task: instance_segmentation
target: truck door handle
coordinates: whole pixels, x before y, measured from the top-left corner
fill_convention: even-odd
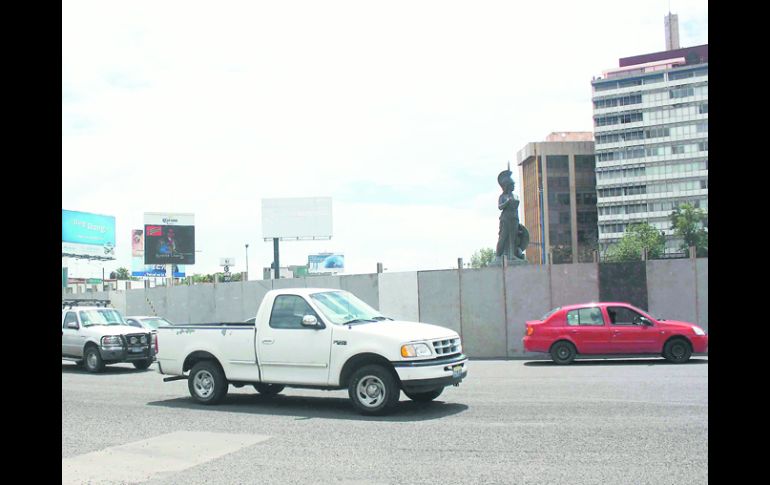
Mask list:
[[[571,332],[569,333],[576,334],[579,332],[577,330],[571,330]]]
[[[262,342],[264,344],[269,345],[274,343],[274,339],[263,339]]]

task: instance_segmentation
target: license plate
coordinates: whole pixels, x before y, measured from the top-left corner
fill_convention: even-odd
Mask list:
[[[129,348],[130,352],[139,353],[143,352],[145,350],[142,348]]]
[[[461,377],[462,371],[462,367],[461,365],[457,365],[452,368],[453,374],[453,378]]]

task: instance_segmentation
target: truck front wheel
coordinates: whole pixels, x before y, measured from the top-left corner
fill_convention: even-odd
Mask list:
[[[386,414],[398,403],[400,391],[396,378],[390,370],[380,365],[367,365],[354,372],[348,385],[349,396],[354,406],[359,413],[366,415],[379,415]]]
[[[224,373],[216,362],[208,360],[198,362],[194,365],[189,375],[188,382],[188,386],[191,396],[198,402],[202,404],[217,404],[224,398],[227,393],[229,384],[226,379]]]
[[[104,370],[105,366],[99,350],[96,346],[92,345],[88,346],[84,353],[84,366],[87,371],[94,373],[98,373]]]

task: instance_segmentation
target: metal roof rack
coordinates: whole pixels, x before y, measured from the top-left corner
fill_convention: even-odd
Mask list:
[[[112,302],[108,299],[62,299],[62,309],[67,307],[71,308],[74,306],[101,306],[105,307]]]

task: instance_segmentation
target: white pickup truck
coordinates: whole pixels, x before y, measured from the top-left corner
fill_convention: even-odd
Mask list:
[[[229,386],[253,385],[260,394],[273,395],[288,387],[328,390],[346,389],[354,406],[361,414],[386,414],[398,403],[401,389],[412,400],[426,402],[437,398],[446,386],[458,385],[467,374],[467,358],[463,353],[459,335],[451,329],[429,324],[394,320],[386,317],[347,291],[331,289],[295,288],[268,291],[258,310],[255,323],[191,324],[157,328],[156,350],[159,373],[173,376],[163,380],[187,379],[189,392],[197,402],[214,405],[225,397]]]

